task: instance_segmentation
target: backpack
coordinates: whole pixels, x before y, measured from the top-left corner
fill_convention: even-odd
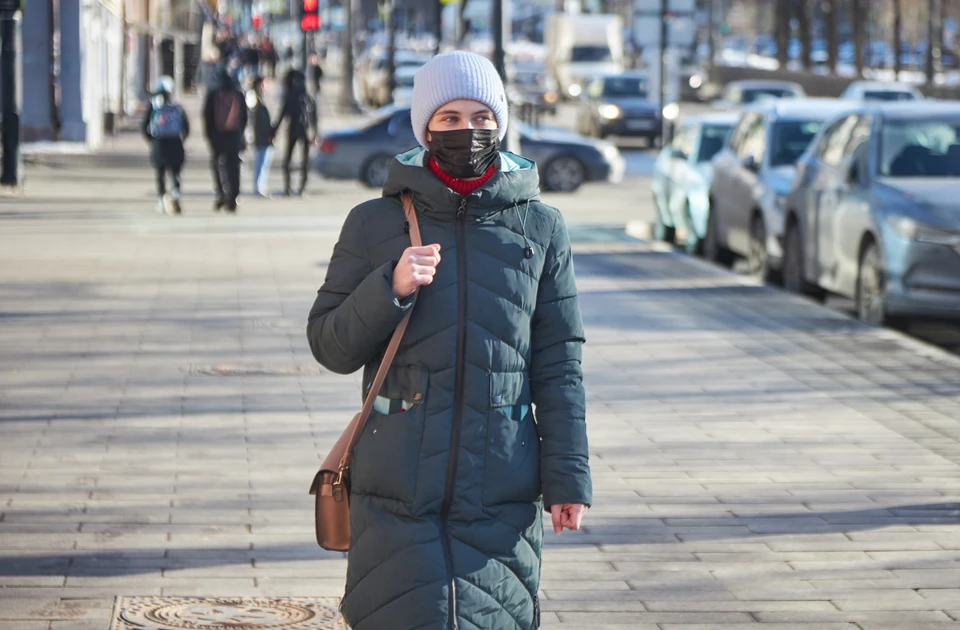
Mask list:
[[[317,114],[315,101],[305,92],[300,94],[299,121],[302,129],[308,130],[313,128],[316,124]]]
[[[151,137],[156,138],[181,138],[184,126],[183,111],[179,106],[171,103],[165,103],[159,107],[155,107],[152,112],[149,124],[148,131]]]
[[[241,100],[239,92],[232,90],[219,90],[214,94],[213,115],[214,129],[218,132],[236,132],[240,130],[241,108],[246,106]]]

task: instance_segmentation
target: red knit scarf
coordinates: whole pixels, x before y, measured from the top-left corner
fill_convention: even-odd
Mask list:
[[[491,165],[482,177],[471,180],[466,180],[454,177],[442,171],[435,159],[431,157],[428,163],[430,169],[435,175],[439,179],[449,188],[461,196],[465,196],[470,194],[489,180],[493,175],[495,171],[495,166]]]

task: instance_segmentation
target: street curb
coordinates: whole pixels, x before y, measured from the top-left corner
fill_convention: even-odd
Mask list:
[[[820,308],[834,315],[858,324],[875,331],[885,340],[894,341],[928,359],[940,361],[960,369],[960,356],[952,353],[940,347],[897,330],[883,327],[870,327],[844,312],[835,310],[798,295],[791,294],[780,287],[761,282],[709,262],[699,257],[687,255],[677,248],[666,243],[653,242],[654,247],[660,251],[681,256],[691,264],[698,265],[705,269],[724,272],[739,278],[749,284],[777,292],[790,299],[799,300]],[[636,220],[627,223],[624,230],[629,236],[643,240],[652,241],[654,232],[653,222]]]

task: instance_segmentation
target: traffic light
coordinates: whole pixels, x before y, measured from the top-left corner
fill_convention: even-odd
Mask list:
[[[263,21],[262,16],[258,14],[254,14],[252,17],[252,26],[255,31],[260,31],[263,25]]]
[[[319,30],[320,24],[318,0],[301,0],[302,4],[301,19],[301,30],[305,32]]]

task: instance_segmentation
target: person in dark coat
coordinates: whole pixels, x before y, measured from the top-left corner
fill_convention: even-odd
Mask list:
[[[248,115],[245,99],[226,69],[219,67],[216,76],[216,89],[209,91],[204,104],[205,133],[211,148],[215,198],[214,210],[219,210],[224,207],[230,212],[236,212],[240,185],[240,154],[243,149],[243,134],[247,125]]]
[[[181,214],[181,183],[180,174],[185,161],[184,141],[189,136],[190,128],[188,117],[181,106],[173,101],[174,82],[171,76],[163,76],[158,79],[155,91],[142,121],[141,132],[151,145],[151,163],[155,169],[158,199],[157,211],[172,214]],[[167,193],[167,178],[168,174],[172,184],[170,194]]]
[[[355,207],[346,219],[307,323],[307,335],[314,358],[328,370],[345,375],[363,368],[363,391],[367,391],[395,327],[411,308],[413,317],[349,465],[351,539],[342,612],[352,630],[530,630],[540,625],[539,597],[544,510],[551,514],[554,532],[577,529],[592,499],[581,363],[584,336],[569,239],[561,213],[540,201],[538,170],[532,161],[499,149],[508,121],[504,88],[492,64],[480,55],[459,51],[437,56],[417,72],[410,116],[420,146],[394,158],[381,197]],[[425,246],[412,247],[407,233],[401,195],[411,193]]]
[[[280,117],[273,128],[276,134],[284,120],[288,120],[285,155],[283,164],[284,178],[284,196],[291,195],[291,174],[292,158],[297,146],[301,146],[301,182],[296,194],[301,195],[305,192],[308,177],[310,144],[316,135],[317,121],[316,102],[307,92],[304,73],[293,69],[286,75],[284,102]]]

